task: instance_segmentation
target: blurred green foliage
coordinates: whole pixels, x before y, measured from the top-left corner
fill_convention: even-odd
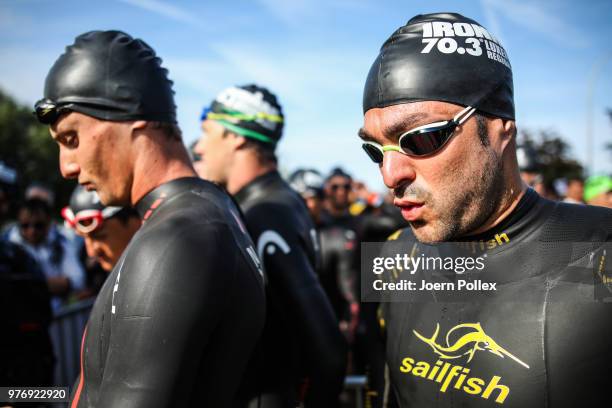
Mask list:
[[[32,112],[32,107],[19,105],[9,96],[0,90],[0,159],[10,166],[16,169],[18,174],[18,184],[13,201],[21,198],[26,187],[33,182],[39,182],[48,186],[55,194],[56,211],[67,204],[71,193],[76,183],[71,180],[64,180],[59,171],[59,162],[58,147],[51,137],[47,126],[39,124]]]
[[[520,130],[519,144],[527,147],[531,149],[535,152],[539,166],[539,173],[542,175],[545,185],[552,186],[555,179],[561,179],[584,178],[585,174],[585,170],[581,163],[571,156],[571,148],[567,142],[554,130],[543,130],[535,132],[528,129]]]

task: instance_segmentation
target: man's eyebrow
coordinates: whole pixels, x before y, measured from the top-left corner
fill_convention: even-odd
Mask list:
[[[428,116],[427,114],[420,112],[400,117],[399,120],[387,126],[383,129],[383,136],[387,139],[393,140],[398,138],[399,135],[415,127],[421,121]]]
[[[58,138],[70,133],[76,133],[78,126],[75,126],[73,116],[71,111],[66,113],[62,113],[58,119],[54,123],[49,126],[50,134],[55,141]],[[62,118],[61,129],[60,128],[60,118]],[[52,136],[54,131],[56,133],[56,137]]]
[[[358,131],[358,136],[365,141],[373,141],[374,139],[371,134],[367,132],[364,128],[360,128]]]
[[[397,121],[389,125],[383,129],[383,136],[387,139],[395,139],[402,133],[412,128],[427,116],[425,113],[415,113],[410,115],[404,116]],[[365,141],[374,141],[377,139],[363,127],[358,130],[358,136]]]
[[[59,131],[55,131],[55,136],[52,132],[51,135],[51,136],[54,141],[58,141],[67,136],[71,134],[73,134],[76,132],[72,129],[64,129],[66,130]]]

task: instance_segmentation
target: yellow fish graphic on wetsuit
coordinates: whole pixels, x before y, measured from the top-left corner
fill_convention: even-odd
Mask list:
[[[434,333],[429,339],[420,334],[415,330],[412,331],[418,338],[426,343],[443,359],[455,359],[468,355],[467,363],[471,361],[476,351],[488,351],[502,358],[508,357],[525,367],[529,369],[529,366],[495,342],[491,337],[486,334],[479,323],[464,323],[456,326],[449,330],[446,336],[446,346],[442,346],[436,342],[441,327],[438,323]],[[471,330],[458,339],[451,346],[450,341],[451,333],[457,330],[466,328]],[[462,351],[469,345],[471,346],[466,351]]]

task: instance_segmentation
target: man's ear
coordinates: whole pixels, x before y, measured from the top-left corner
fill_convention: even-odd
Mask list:
[[[507,149],[509,145],[516,145],[516,132],[517,132],[514,120],[506,120],[498,119],[495,121],[499,120],[501,127],[497,129],[497,133],[500,139],[499,140],[501,147],[502,151]]]
[[[516,137],[517,131],[515,123],[515,121],[511,120],[505,120],[504,119],[503,124],[504,129],[503,134],[504,139],[511,139]]]
[[[243,136],[235,133],[234,132],[230,132],[227,136],[231,138],[232,147],[233,145],[234,150],[238,150],[243,148],[246,143],[246,137]]]
[[[147,127],[148,122],[143,120],[132,121],[131,127],[132,131],[139,130],[141,130]]]

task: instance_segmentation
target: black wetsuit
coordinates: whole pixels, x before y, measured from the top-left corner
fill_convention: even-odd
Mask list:
[[[275,170],[257,178],[239,191],[235,196],[244,214],[248,229],[255,242],[266,273],[267,313],[266,324],[258,351],[251,362],[244,389],[245,400],[250,400],[253,407],[295,407],[300,397],[298,387],[305,384],[305,403],[307,407],[329,407],[337,405],[337,398],[342,388],[346,359],[346,347],[333,311],[314,272],[319,250],[315,229],[302,198],[284,182]]]
[[[354,231],[357,235],[359,240],[363,239],[362,234],[362,227],[363,217],[359,216],[352,215],[347,209],[342,215],[334,215],[325,209],[321,211],[320,217],[322,225],[331,226],[339,226],[346,229]]]
[[[384,242],[389,235],[406,224],[398,210],[392,205],[383,203],[378,207],[366,207],[359,215],[353,215],[348,212],[339,216],[334,216],[326,211],[322,213],[321,244],[323,253],[330,252],[329,260],[343,259],[346,266],[347,257],[353,257],[350,266],[350,273],[338,271],[341,284],[340,288],[349,288],[359,293],[361,282],[359,278],[360,250],[360,242]],[[385,358],[384,353],[384,342],[378,322],[378,304],[373,302],[362,302],[359,306],[358,326],[351,346],[352,354],[351,366],[354,374],[364,374],[368,377],[364,391],[364,405],[373,408],[382,407],[385,382],[384,377]],[[340,244],[337,239],[332,238],[332,233],[335,229],[349,232],[356,236],[355,248],[351,250],[345,250],[343,255],[338,253]],[[329,280],[330,272],[326,272],[326,257],[323,256],[322,282],[335,307],[342,299],[330,287]],[[325,235],[331,235],[329,239],[331,248],[326,248]],[[352,282],[347,282],[345,276],[350,276]]]
[[[351,319],[350,305],[359,301],[357,281],[358,274],[355,262],[355,254],[358,244],[357,237],[354,231],[338,226],[327,226],[323,225],[318,228],[321,252],[321,266],[319,270],[319,278],[336,314],[337,319],[347,321]]]
[[[479,297],[458,299],[456,291],[431,291],[417,302],[393,302],[382,304],[387,334],[387,359],[393,388],[402,407],[592,407],[609,405],[609,387],[612,358],[612,316],[610,266],[610,243],[612,239],[612,211],[604,208],[557,203],[542,198],[530,189],[525,194],[514,211],[495,228],[481,235],[460,239],[470,242],[469,246],[450,244],[481,256],[486,255],[486,267],[480,277],[487,282],[497,282],[497,290]],[[408,252],[416,256],[433,248],[417,242],[409,227],[393,238]],[[394,281],[402,280],[402,271]]]
[[[81,359],[81,372],[73,391],[71,407],[230,407],[250,355],[264,324],[265,308],[263,277],[250,239],[239,218],[239,212],[228,196],[213,184],[196,178],[180,178],[164,184],[151,191],[137,203],[136,207],[144,224],[131,241],[100,291],[83,336]]]
[[[394,232],[401,228],[407,227],[408,223],[403,218],[398,208],[391,204],[384,202],[377,208],[369,207],[360,214],[363,219],[362,224],[362,228],[363,242],[383,242]]]
[[[2,330],[0,337],[0,383],[4,386],[52,386],[54,359],[52,344],[48,330],[52,319],[50,296],[45,276],[37,263],[23,248],[4,239],[0,239],[0,326]]]

